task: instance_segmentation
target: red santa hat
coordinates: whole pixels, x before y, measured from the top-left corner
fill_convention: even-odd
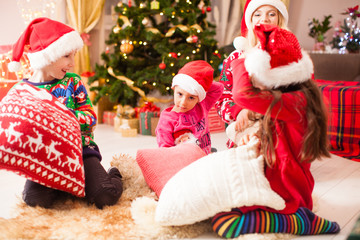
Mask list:
[[[12,62],[9,63],[8,67],[10,71],[15,72],[21,69],[20,59],[24,51],[25,46],[29,46],[28,55],[31,67],[34,69],[40,69],[46,66],[73,51],[81,49],[83,45],[83,41],[80,35],[72,28],[62,23],[46,18],[36,18],[28,26],[15,44],[13,45]]]
[[[175,76],[172,81],[172,88],[176,86],[176,85],[180,87],[189,93],[198,96],[200,102],[206,97],[206,93],[209,89],[213,81],[213,74],[214,70],[210,64],[203,60],[196,60],[188,63],[183,66]]]
[[[234,47],[238,50],[245,50],[248,44],[246,39],[247,33],[249,28],[253,28],[251,26],[251,19],[254,12],[260,7],[264,5],[269,5],[275,7],[280,12],[284,19],[286,26],[288,23],[288,12],[286,7],[284,3],[280,0],[247,0],[244,7],[244,13],[242,18],[241,27],[241,35],[240,37],[236,37],[233,42]]]
[[[259,24],[255,26],[254,31],[260,42],[260,47],[250,50],[246,55],[244,65],[250,76],[255,77],[255,80],[269,88],[277,88],[281,86],[287,86],[293,84],[301,83],[307,81],[311,78],[313,71],[313,64],[308,54],[302,50],[298,41],[295,35],[289,31],[274,25]]]

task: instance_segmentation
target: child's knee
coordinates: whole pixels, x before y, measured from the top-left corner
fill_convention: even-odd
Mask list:
[[[123,191],[122,185],[123,184],[119,185],[114,184],[114,186],[109,188],[110,187],[107,187],[103,189],[97,195],[94,199],[94,204],[95,204],[97,208],[101,209],[106,206],[111,206],[116,204],[121,196]]]

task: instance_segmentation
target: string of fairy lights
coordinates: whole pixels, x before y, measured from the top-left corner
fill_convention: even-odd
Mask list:
[[[129,54],[131,54],[136,46],[149,44],[145,41],[141,41],[131,40],[126,39],[121,41],[120,47],[120,51],[124,59],[127,59]],[[116,34],[132,24],[126,16],[128,11],[127,7],[123,7],[123,12],[119,15],[114,14],[113,17],[114,21],[117,17],[122,20],[123,24],[122,26],[117,25],[113,28],[113,32]],[[201,33],[204,30],[197,24],[189,27],[188,26],[180,25],[175,26],[166,33],[163,37],[171,37],[174,33],[176,28],[180,28],[184,32],[188,32],[191,28],[195,29],[197,34]],[[185,39],[189,43],[196,43],[194,48],[190,53],[195,54],[199,52],[201,48],[201,44],[197,35],[190,35]],[[141,21],[143,25],[147,26],[146,31],[150,31],[155,34],[160,32],[157,28],[151,27],[147,18],[145,18]],[[206,7],[202,0],[198,6],[204,14],[206,10],[208,13],[212,10],[210,6]],[[181,56],[183,54],[180,52],[169,52],[166,57],[175,59]],[[150,9],[160,9],[159,2],[155,0],[150,1]],[[163,62],[159,64],[159,68],[163,70],[168,66]],[[169,18],[176,18],[176,13],[174,10]],[[145,8],[146,4],[140,3],[138,8]],[[117,5],[122,8],[124,1],[120,1]],[[160,10],[159,15],[160,18],[166,14]],[[130,8],[132,5],[132,1],[128,0],[127,4]],[[186,0],[186,3],[190,5],[194,2],[190,0]],[[108,53],[110,52],[110,48],[108,45],[105,52]],[[219,54],[219,50],[215,50],[213,54],[217,55]],[[184,59],[191,60],[191,56],[186,56]],[[172,67],[176,64],[170,62],[169,66]],[[142,83],[147,85],[147,80]],[[173,72],[172,74],[173,76],[177,73]],[[116,43],[114,47],[118,47]],[[166,90],[170,90],[169,86]],[[156,82],[153,83],[155,87]],[[177,3],[180,0],[176,0]],[[188,12],[191,10],[185,10]],[[209,61],[212,63],[212,60]],[[180,10],[183,12],[184,10]]]

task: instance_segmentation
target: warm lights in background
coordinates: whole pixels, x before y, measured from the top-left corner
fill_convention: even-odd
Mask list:
[[[51,17],[55,12],[56,5],[59,0],[17,0],[17,4],[21,15],[25,21],[25,25],[27,25],[34,19],[40,17]]]

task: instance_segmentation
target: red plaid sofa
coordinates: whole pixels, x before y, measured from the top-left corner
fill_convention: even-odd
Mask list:
[[[360,82],[338,81],[316,80],[321,90],[328,113],[328,131],[331,148],[331,153],[360,162]]]

